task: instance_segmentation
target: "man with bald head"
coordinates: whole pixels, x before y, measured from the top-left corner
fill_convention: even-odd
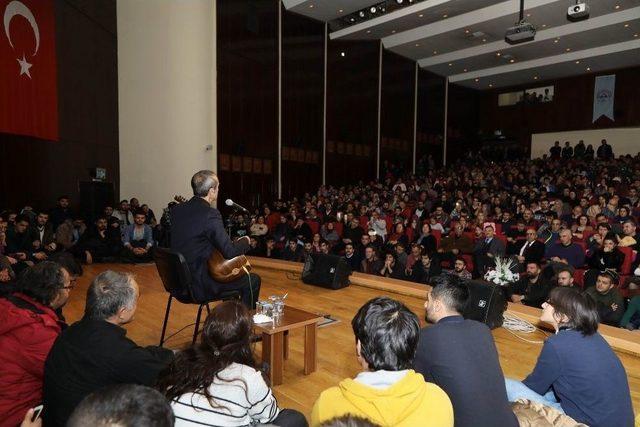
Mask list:
[[[209,275],[207,262],[215,249],[219,251],[225,259],[230,259],[249,252],[250,246],[250,240],[247,235],[232,243],[225,229],[221,214],[212,204],[217,200],[220,184],[218,177],[213,171],[203,170],[196,173],[191,180],[194,196],[187,202],[174,206],[171,211],[171,249],[182,254],[185,258],[192,276],[194,297],[201,301],[214,299],[220,297],[221,293],[227,291],[238,291],[244,303],[250,308],[254,308],[259,295],[260,283],[260,277],[253,273],[242,276],[242,278],[230,283],[218,283]]]

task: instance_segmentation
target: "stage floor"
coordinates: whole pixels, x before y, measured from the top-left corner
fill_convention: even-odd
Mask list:
[[[342,379],[355,376],[360,370],[356,360],[354,339],[350,323],[358,308],[368,300],[379,295],[386,295],[401,301],[417,314],[424,324],[424,301],[420,299],[353,285],[342,290],[332,291],[303,284],[294,274],[258,268],[253,268],[262,278],[261,296],[289,293],[287,304],[312,312],[330,315],[340,321],[318,329],[318,370],[306,377],[303,373],[303,358],[304,330],[292,331],[290,342],[290,357],[285,362],[283,385],[273,387],[280,406],[300,410],[309,417],[314,402],[323,390],[338,383]],[[135,274],[141,293],[135,320],[127,326],[128,336],[140,345],[157,345],[160,337],[167,296],[154,265],[102,264],[85,266],[85,272],[79,281],[63,311],[68,322],[73,322],[82,317],[87,286],[96,275],[107,269],[130,272]],[[543,344],[523,341],[543,341],[544,333],[519,334],[523,340],[503,328],[492,331],[500,356],[500,362],[505,375],[522,380],[532,369]],[[629,354],[618,353],[628,375],[635,412],[640,411],[640,358]],[[195,321],[197,307],[180,304],[173,300],[167,336]],[[194,327],[189,327],[165,343],[167,348],[178,349],[190,343]],[[256,354],[261,354],[260,344],[256,344]]]

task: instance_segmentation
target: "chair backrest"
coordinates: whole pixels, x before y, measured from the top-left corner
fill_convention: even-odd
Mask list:
[[[635,259],[632,247],[625,247],[619,246],[618,248],[624,255],[624,260],[621,266],[621,275],[629,275],[631,272],[631,266]]]
[[[186,303],[195,303],[191,291],[192,277],[185,259],[183,255],[177,252],[172,251],[168,248],[158,247],[154,252],[154,260],[159,274],[166,291],[181,302]]]

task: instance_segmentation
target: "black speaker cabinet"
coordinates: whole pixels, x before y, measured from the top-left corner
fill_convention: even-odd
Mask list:
[[[503,315],[507,307],[507,303],[504,290],[501,286],[490,282],[477,280],[471,280],[466,283],[469,289],[469,299],[463,314],[463,318],[479,321],[484,323],[492,329],[502,326],[504,320]]]
[[[351,273],[351,268],[344,258],[336,255],[312,254],[305,263],[302,275],[302,280],[304,283],[331,289],[340,289],[349,285],[349,277]]]

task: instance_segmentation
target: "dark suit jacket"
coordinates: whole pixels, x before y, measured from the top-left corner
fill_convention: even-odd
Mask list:
[[[435,325],[422,329],[414,363],[415,371],[422,374],[426,381],[434,383],[441,387],[450,398],[454,409],[455,427],[518,427],[518,422],[508,403],[504,378],[499,362],[498,355],[491,332],[485,324],[471,320],[465,320],[460,316],[450,316],[442,319]]]
[[[489,244],[485,244],[485,238],[478,240],[474,248],[474,255],[487,255],[489,252],[495,256],[504,256],[505,252],[505,245],[499,238],[493,237]]]
[[[64,426],[70,415],[83,398],[95,391],[110,385],[127,383],[153,386],[159,373],[173,360],[173,351],[155,346],[141,347],[126,337],[126,329],[102,320],[91,320],[83,319],[69,327],[58,337],[48,355],[44,368],[43,402],[47,408],[44,414],[44,426]]]
[[[225,229],[221,214],[217,209],[213,208],[203,199],[199,197],[194,197],[187,202],[174,206],[171,211],[171,250],[179,252],[186,258],[193,280],[194,297],[199,300],[209,299],[216,296],[223,289],[223,285],[214,281],[208,273],[207,262],[215,248],[220,252],[226,260],[246,253],[249,249],[249,244],[246,238],[235,242],[231,241]]]
[[[31,226],[29,230],[30,234],[30,238],[32,242],[37,241],[35,240],[41,241],[42,245],[39,250],[44,250],[44,247],[50,244],[55,242],[55,236],[53,231],[53,227],[49,224],[46,224],[44,228],[43,238],[41,239],[37,226]]]
[[[539,264],[542,260],[544,256],[545,248],[544,244],[536,240],[532,245],[526,248],[523,254],[525,259],[524,263],[535,262]],[[515,255],[519,255],[522,248],[525,244],[528,244],[527,240],[520,242]]]

